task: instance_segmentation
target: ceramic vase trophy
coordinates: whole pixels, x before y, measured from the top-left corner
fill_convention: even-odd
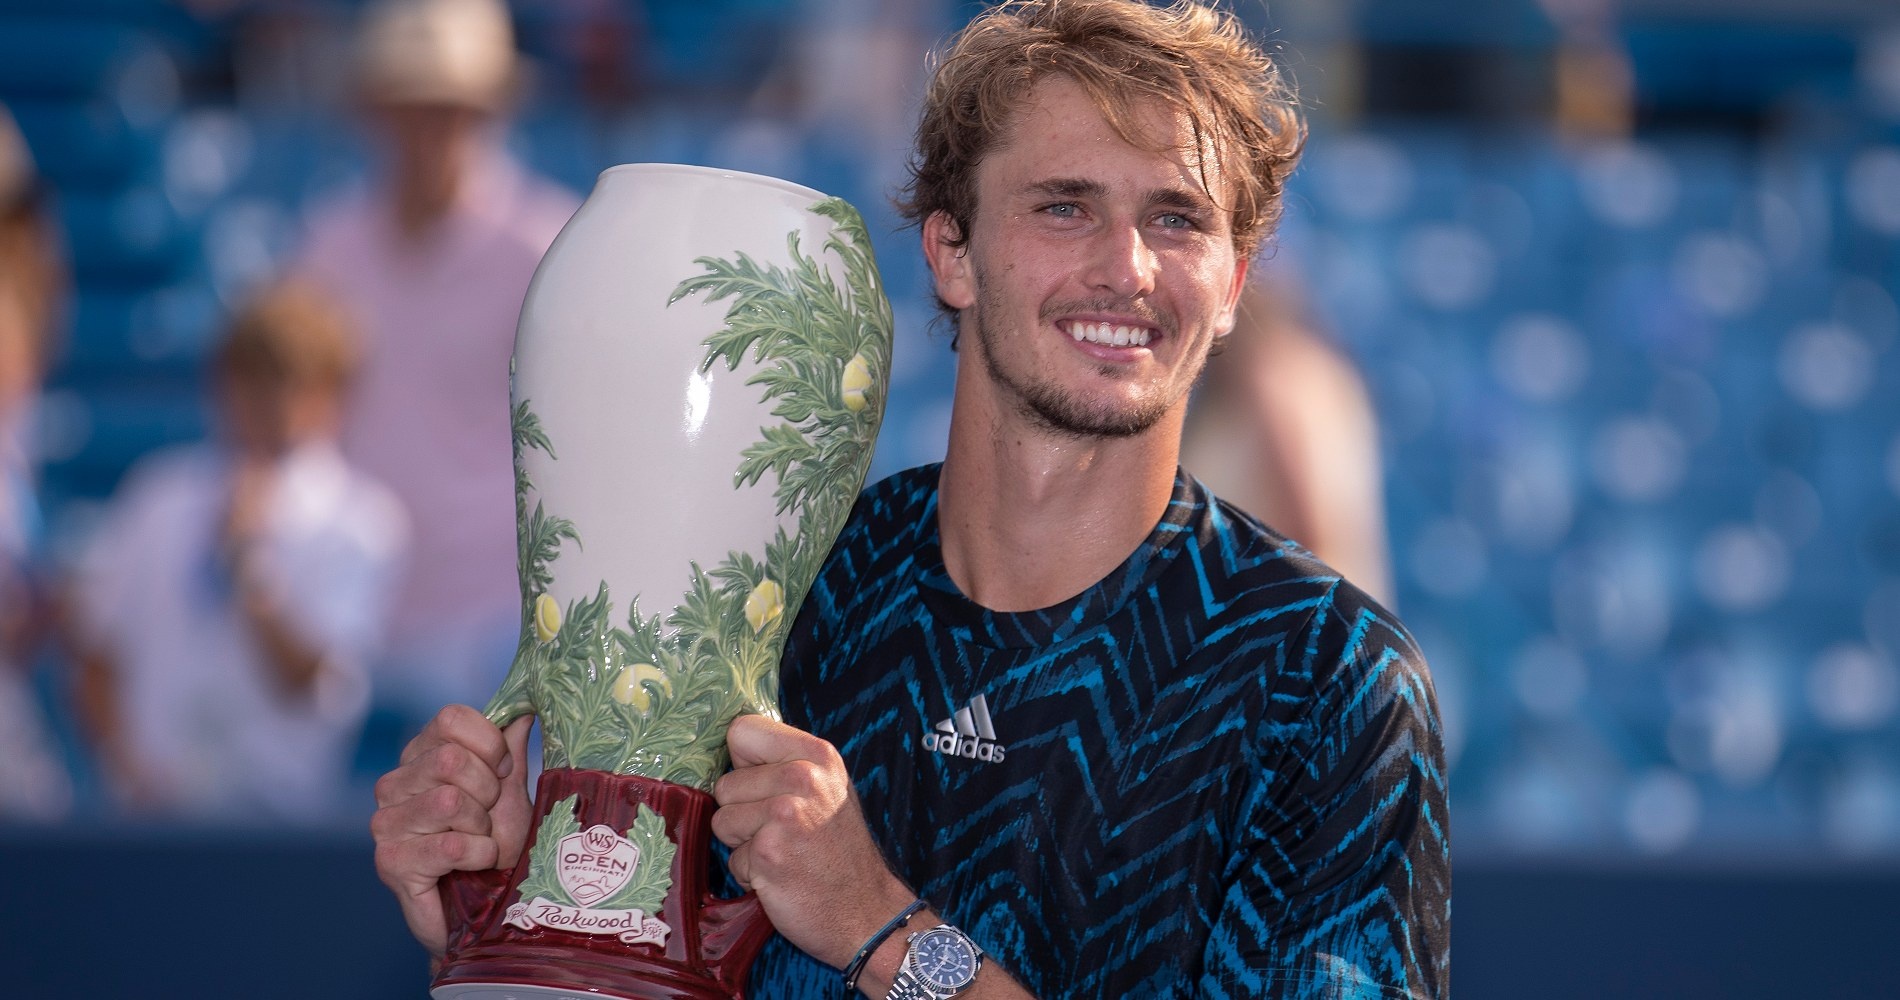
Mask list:
[[[777,714],[777,669],[786,632],[861,488],[883,406],[892,324],[861,218],[846,202],[775,179],[677,165],[636,165],[610,168],[543,259],[526,297],[517,338],[512,396],[522,623],[514,667],[486,712],[499,725],[532,711],[540,723],[545,757],[527,844],[511,870],[454,874],[444,885],[451,940],[432,995],[439,1000],[495,1000],[588,994],[627,998],[736,998],[771,927],[754,897],[715,898],[709,885],[713,781],[728,768],[725,729],[742,712]]]

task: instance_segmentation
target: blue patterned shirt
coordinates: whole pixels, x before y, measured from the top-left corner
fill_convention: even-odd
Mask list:
[[[798,617],[784,659],[782,702],[787,721],[835,743],[851,771],[870,826],[898,874],[1039,997],[1441,998],[1448,995],[1450,878],[1445,776],[1436,706],[1426,665],[1403,627],[1387,612],[1293,543],[1179,475],[1168,510],[1144,545],[1096,586],[1056,606],[1028,613],[992,613],[961,595],[944,570],[937,527],[937,466],[894,475],[863,495]],[[752,994],[772,998],[836,997],[839,974],[775,937],[753,970]]]

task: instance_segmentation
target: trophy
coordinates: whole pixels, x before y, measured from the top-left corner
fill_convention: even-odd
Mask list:
[[[518,328],[511,393],[522,620],[516,659],[486,713],[499,726],[533,712],[541,729],[544,762],[525,848],[510,870],[452,873],[442,887],[451,933],[432,994],[438,1000],[498,1000],[533,997],[736,998],[771,927],[754,895],[720,898],[711,893],[711,785],[729,766],[725,729],[742,712],[777,716],[778,666],[786,633],[861,489],[883,407],[891,347],[891,318],[861,217],[848,203],[777,179],[694,167],[646,164],[610,168],[546,254],[529,288]]]

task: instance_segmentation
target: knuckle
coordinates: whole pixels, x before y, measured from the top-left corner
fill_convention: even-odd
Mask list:
[[[485,836],[472,836],[464,834],[458,835],[462,842],[456,866],[465,869],[486,869],[495,867],[499,860],[499,846],[492,838]]]
[[[783,826],[794,826],[800,824],[803,818],[803,809],[800,800],[790,796],[779,796],[772,799],[767,805],[767,816],[772,823]]]
[[[430,838],[431,852],[439,863],[439,871],[451,870],[462,864],[472,851],[474,837],[455,831],[449,831]]]
[[[375,783],[373,791],[375,799],[379,808],[386,808],[395,802],[399,793],[397,786],[398,781],[397,772],[391,771],[380,776]]]
[[[405,767],[428,752],[439,740],[434,734],[434,722],[428,724],[405,744],[399,756],[399,764]]]
[[[378,844],[375,854],[375,865],[380,879],[392,887],[412,886],[417,883],[440,877],[446,869],[438,861],[430,842],[440,837],[403,841],[394,841]]]
[[[788,837],[780,832],[768,828],[761,831],[747,846],[751,855],[749,870],[755,877],[762,871],[768,873],[781,870],[789,858],[795,856]]]
[[[806,760],[798,760],[789,763],[787,767],[788,784],[799,794],[809,796],[817,794],[824,787],[824,770],[819,764]]]
[[[435,749],[429,757],[429,772],[434,777],[445,781],[453,778],[461,772],[469,760],[470,754],[457,744],[445,743]]]
[[[452,785],[444,784],[432,788],[421,794],[425,806],[431,815],[440,818],[455,816],[462,808],[463,794],[460,789]]]
[[[385,884],[394,886],[403,880],[400,852],[395,844],[387,842],[379,842],[376,847],[374,857],[374,864],[379,877]]]
[[[493,820],[488,811],[471,800],[463,798],[464,810],[458,817],[457,828],[464,829],[486,836],[492,835]]]
[[[444,706],[434,717],[431,723],[442,728],[455,728],[471,721],[471,717],[479,715],[472,707],[457,703]]]
[[[396,823],[396,819],[387,807],[377,809],[370,818],[369,827],[373,839],[378,845],[378,855],[379,865],[383,845],[391,840],[394,832],[392,825]]]

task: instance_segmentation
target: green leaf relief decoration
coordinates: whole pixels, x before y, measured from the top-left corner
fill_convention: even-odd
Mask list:
[[[577,796],[570,796],[554,805],[540,824],[530,856],[529,872],[518,886],[520,899],[524,902],[542,898],[572,906],[573,901],[557,878],[559,845],[562,839],[581,830],[575,811]]]
[[[671,873],[676,847],[666,836],[664,818],[642,802],[633,826],[624,832],[640,853],[640,859],[632,878],[614,895],[595,906],[601,909],[638,909],[650,914],[659,913],[671,884]]]
[[[575,525],[527,503],[532,487],[521,459],[530,448],[555,455],[526,399],[513,412],[522,622],[515,664],[486,713],[500,726],[529,711],[540,715],[546,767],[577,767],[652,777],[706,790],[729,765],[724,731],[734,717],[747,711],[777,716],[777,670],[784,639],[867,473],[888,382],[892,320],[862,220],[843,199],[827,198],[810,209],[835,223],[820,252],[834,256],[846,280],[835,282],[818,258],[803,254],[796,231],[788,235],[789,269],[748,257],[695,259],[702,273],[677,285],[667,304],[695,294],[727,303],[725,326],[706,340],[702,372],[721,362],[734,371],[748,352],[758,370],[748,378],[780,422],[760,429],[760,438],[742,450],[733,478],[734,489],[752,487],[771,472],[778,513],[797,512],[799,531],[778,530],[760,553],[732,551],[715,567],[691,566],[690,588],[663,613],[643,616],[637,594],[618,623],[604,582],[593,596],[559,607],[546,593],[562,542],[582,543]]]

